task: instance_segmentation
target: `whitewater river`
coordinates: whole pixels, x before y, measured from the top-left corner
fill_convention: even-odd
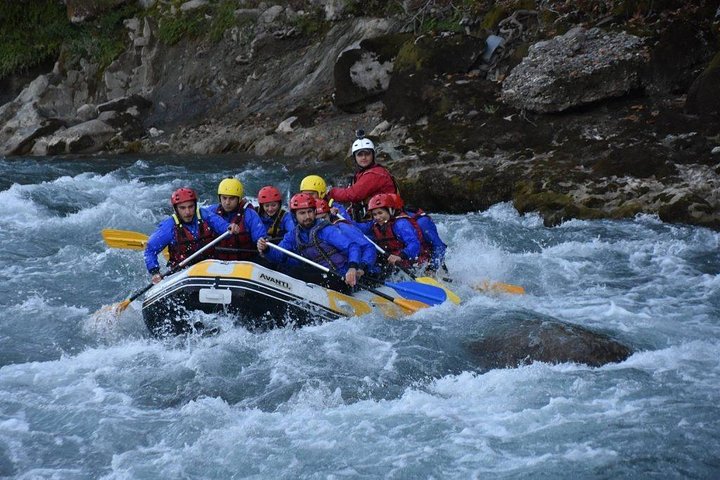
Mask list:
[[[369,315],[301,329],[252,333],[239,328],[224,328],[219,335],[160,341],[149,337],[139,312],[131,309],[117,323],[96,323],[92,314],[101,307],[126,298],[149,281],[140,252],[106,248],[99,233],[104,227],[149,232],[169,213],[168,196],[177,186],[194,185],[209,202],[219,180],[228,173],[239,175],[251,196],[270,181],[287,190],[311,170],[287,170],[278,163],[249,166],[218,157],[191,165],[182,158],[117,157],[110,159],[0,159],[0,204],[4,210],[0,235],[0,478],[46,479],[415,478],[720,478],[720,234],[706,229],[664,224],[649,215],[626,221],[573,221],[548,229],[536,215],[520,215],[509,205],[497,205],[485,212],[434,217],[449,248],[447,263],[457,280],[453,287],[466,301],[462,306],[437,306],[400,321]],[[525,315],[559,320],[606,333],[635,350],[626,361],[597,368],[582,365],[537,363],[519,368],[480,370],[466,345],[483,334],[484,320]],[[528,295],[496,297],[477,293],[469,285],[483,278],[523,285]]]

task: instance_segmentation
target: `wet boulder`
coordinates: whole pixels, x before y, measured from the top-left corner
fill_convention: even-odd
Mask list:
[[[334,101],[338,108],[351,113],[364,110],[364,106],[380,98],[388,88],[395,58],[402,44],[409,38],[409,34],[389,34],[362,40],[359,44],[343,51],[338,57],[333,70],[335,92]]]
[[[485,49],[485,39],[463,34],[453,35],[423,36],[413,41],[406,42],[401,48],[395,60],[393,72],[383,102],[385,106],[385,117],[391,119],[405,118],[406,121],[413,121],[438,109],[444,102],[446,77],[450,75],[469,72],[478,62]]]
[[[503,82],[502,100],[517,109],[543,113],[558,112],[610,98],[622,96],[633,90],[641,87],[641,74],[648,62],[648,53],[641,38],[625,33],[608,33],[598,28],[586,29],[577,27],[562,35],[547,41],[538,42],[530,47],[528,54]]]
[[[51,135],[40,139],[34,144],[32,154],[37,155],[73,154],[80,153],[94,153],[100,151],[110,140],[116,134],[115,129],[100,119],[94,119],[63,130],[58,131]]]
[[[720,115],[720,52],[718,52],[705,70],[692,84],[688,92],[686,103],[686,110],[690,113],[706,116],[715,116]]]
[[[597,367],[609,363],[621,362],[630,356],[632,352],[630,348],[607,335],[576,325],[567,324],[561,321],[523,312],[512,312],[495,316],[488,321],[480,338],[466,342],[466,348],[481,369],[511,368],[539,361],[549,363],[579,363]]]

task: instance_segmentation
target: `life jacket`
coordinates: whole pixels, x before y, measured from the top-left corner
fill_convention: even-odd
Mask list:
[[[415,219],[411,217],[404,212],[401,212],[381,226],[376,223],[373,224],[372,229],[377,244],[388,254],[399,256],[406,246],[405,242],[396,236],[392,228],[398,218],[404,218],[409,220],[418,239],[421,245],[420,252],[417,259],[403,259],[398,263],[404,268],[409,268],[414,264],[420,264],[428,262],[431,257],[431,249],[428,243],[424,241],[422,232]]]
[[[297,226],[295,232],[295,238],[298,253],[304,257],[309,259],[332,270],[337,271],[344,266],[347,261],[346,257],[342,252],[332,245],[320,239],[318,235],[322,229],[331,225],[327,220],[319,220],[311,229],[308,236],[309,241],[306,243],[301,240],[300,235],[301,226]]]
[[[267,229],[267,234],[271,239],[276,238],[280,238],[287,232],[282,232],[282,221],[284,217],[287,213],[282,207],[276,212],[274,217],[268,217],[274,219],[271,225]]]
[[[251,208],[251,204],[243,200],[230,222],[232,224],[237,224],[241,231],[236,235],[231,235],[218,243],[215,248],[214,258],[221,260],[246,260],[254,257],[256,248],[252,240],[250,233],[246,228],[244,222],[246,208]],[[227,213],[223,210],[222,205],[218,205],[216,212],[219,216],[223,217]]]
[[[202,218],[199,206],[196,209],[196,215],[198,222],[198,238],[195,238],[189,229],[182,224],[179,219],[176,212],[172,215],[175,225],[175,244],[168,245],[169,255],[169,265],[176,266],[215,238],[214,233],[206,221]],[[200,255],[198,260],[209,258],[213,256],[212,248]]]
[[[430,217],[425,211],[420,208],[411,209],[413,208],[405,210],[403,211],[413,219],[417,220],[422,217],[426,217],[430,218]]]

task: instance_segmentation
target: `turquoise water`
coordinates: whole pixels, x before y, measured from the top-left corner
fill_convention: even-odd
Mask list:
[[[720,260],[720,234],[706,229],[664,224],[649,215],[626,221],[571,221],[550,230],[536,215],[519,215],[509,204],[466,215],[435,215],[439,230],[449,247],[447,264],[457,279],[452,288],[467,300],[462,306],[440,305],[399,321],[371,315],[300,329],[254,333],[231,327],[214,337],[185,337],[161,342],[149,337],[138,311],[131,308],[118,322],[97,324],[91,315],[100,307],[123,299],[149,281],[140,252],[107,249],[99,233],[105,227],[149,232],[169,213],[168,198],[173,188],[194,185],[208,203],[218,181],[229,173],[240,176],[250,197],[267,182],[288,190],[310,171],[283,166],[283,160],[260,163],[236,158],[116,157],[83,159],[0,159],[0,203],[5,207],[0,252],[0,477],[77,479],[238,478],[720,478]],[[486,319],[535,314],[602,331],[633,347],[636,352],[624,362],[595,368],[574,364],[535,364],[519,368],[482,371],[464,346],[482,334]],[[528,295],[495,297],[479,294],[470,286],[483,278],[525,286]]]

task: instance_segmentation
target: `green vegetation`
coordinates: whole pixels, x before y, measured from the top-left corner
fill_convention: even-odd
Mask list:
[[[174,45],[184,38],[197,38],[205,34],[209,28],[209,23],[205,17],[206,7],[186,12],[179,12],[175,15],[162,15],[159,21],[157,33],[158,39],[167,45]]]
[[[314,8],[304,15],[296,17],[293,23],[296,28],[305,36],[312,37],[321,35],[327,32],[330,27],[330,23],[324,19],[325,16],[323,11],[318,8]]]
[[[124,50],[127,37],[122,21],[137,14],[139,7],[125,6],[109,12],[94,21],[75,26],[68,20],[66,8],[63,4],[55,0],[39,0],[31,2],[3,2],[0,6],[0,36],[3,40],[0,44],[0,79],[16,72],[26,70],[47,61],[55,60],[63,51],[65,60],[72,63],[80,58],[85,58],[100,65],[101,69],[107,66]]]
[[[0,79],[16,71],[22,71],[57,57],[60,51],[64,38],[71,37],[76,33],[67,18],[65,6],[56,1],[48,0],[24,3],[18,2],[3,2],[0,6],[0,58]]]
[[[223,37],[224,32],[238,24],[234,14],[235,9],[238,3],[230,0],[223,0],[217,7],[215,15],[213,16],[209,30],[209,39],[214,43],[219,42]]]

